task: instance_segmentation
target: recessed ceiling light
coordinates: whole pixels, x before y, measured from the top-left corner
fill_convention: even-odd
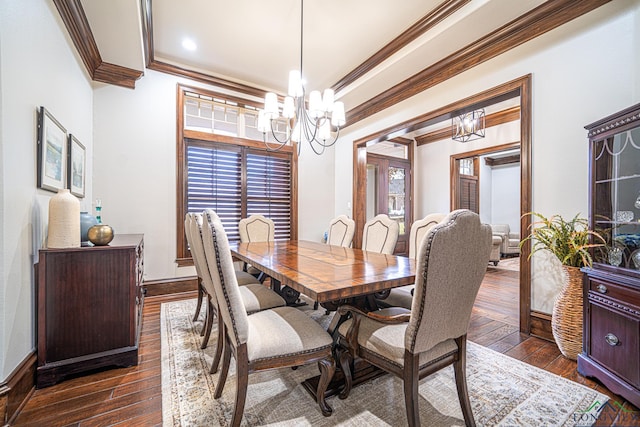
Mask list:
[[[184,38],[186,39],[183,39],[182,44],[183,48],[190,51],[194,51],[198,48],[197,47],[196,43],[192,40],[188,38]]]

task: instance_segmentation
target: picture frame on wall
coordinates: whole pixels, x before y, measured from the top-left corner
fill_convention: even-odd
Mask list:
[[[67,131],[43,105],[38,109],[37,166],[37,187],[54,192],[66,188],[67,156]]]
[[[73,135],[69,133],[68,140],[68,160],[67,175],[68,187],[71,193],[79,198],[85,198],[86,150],[84,145]]]

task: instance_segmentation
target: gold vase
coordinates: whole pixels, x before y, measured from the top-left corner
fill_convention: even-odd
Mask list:
[[[563,266],[565,277],[565,283],[563,288],[557,296],[554,303],[551,323],[553,336],[562,354],[569,359],[576,360],[578,354],[582,352],[583,330],[583,274],[578,267]]]
[[[91,227],[87,232],[88,238],[90,242],[97,246],[101,246],[108,245],[112,241],[114,237],[114,233],[113,229],[109,225],[103,224],[98,224]]]

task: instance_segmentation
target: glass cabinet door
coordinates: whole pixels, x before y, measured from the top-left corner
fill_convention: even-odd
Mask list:
[[[635,128],[615,134],[611,137],[594,142],[593,153],[595,165],[594,198],[593,204],[595,228],[606,240],[607,245],[594,253],[595,257],[594,261],[618,267],[640,271],[640,128]]]

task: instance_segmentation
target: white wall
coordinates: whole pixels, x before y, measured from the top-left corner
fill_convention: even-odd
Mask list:
[[[36,189],[36,108],[43,104],[68,131],[74,134],[86,146],[88,159],[86,188],[90,201],[93,142],[92,141],[92,88],[81,63],[53,4],[50,0],[1,0],[0,5],[0,151],[1,164],[0,179],[0,323],[0,381],[8,376],[35,347],[35,331],[33,267],[34,259],[44,240],[48,215],[48,201],[54,193]],[[81,206],[87,206],[87,201],[81,201]]]
[[[511,232],[520,233],[520,186],[521,182],[520,171],[520,163],[495,167],[490,169],[492,178],[491,201],[491,213],[492,223],[497,224],[509,224]]]
[[[95,164],[94,181],[94,195],[103,201],[103,222],[110,224],[117,233],[145,233],[145,280],[151,280],[196,275],[193,267],[177,267],[176,262],[176,91],[177,83],[223,92],[219,89],[147,69],[144,77],[137,82],[135,90],[103,85],[95,90],[94,97]],[[316,156],[309,147],[303,145],[298,167],[299,239],[320,241],[333,215],[334,159],[333,148],[329,148],[323,156]]]
[[[479,191],[480,195],[479,206],[479,214],[482,223],[492,224],[494,222],[492,218],[492,197],[493,179],[492,168],[485,163],[486,156],[481,156],[479,160],[480,164],[479,167],[480,187]]]
[[[638,60],[638,24],[640,12],[640,0],[609,3],[548,33],[478,66],[385,111],[351,126],[336,151],[336,183],[352,178],[352,142],[377,131],[527,74],[532,73],[533,171],[533,210],[543,213],[572,216],[579,212],[587,214],[588,147],[584,125],[636,103],[640,100]],[[418,151],[416,160],[416,188],[415,216],[419,217],[429,212],[449,211],[449,181],[435,178],[449,165],[437,161],[436,149],[442,157],[448,157],[457,150],[453,142],[442,148],[428,144]],[[552,279],[542,278],[534,274],[531,308],[549,313],[554,292],[536,292],[540,289],[557,289],[558,283]],[[336,188],[336,206],[343,206],[352,199],[350,188]],[[468,150],[480,148],[482,143],[474,140]],[[540,267],[533,262],[534,270]]]

